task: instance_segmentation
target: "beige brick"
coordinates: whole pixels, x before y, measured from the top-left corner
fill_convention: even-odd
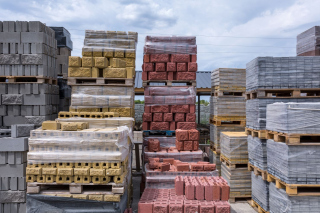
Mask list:
[[[94,66],[98,68],[104,68],[108,67],[108,59],[104,57],[95,57],[94,60]]]
[[[40,186],[27,186],[27,193],[32,194],[36,194],[40,193]]]
[[[128,58],[135,58],[136,57],[136,53],[135,50],[131,49],[129,50],[125,50],[125,57]]]
[[[117,37],[117,32],[115,31],[107,31],[107,39],[116,39]]]
[[[93,54],[91,53],[93,52],[92,48],[82,48],[82,56],[85,57],[92,57]]]
[[[109,112],[115,112],[119,113],[119,116],[122,117],[132,117],[132,112],[131,108],[117,108],[109,107]]]
[[[121,162],[112,162],[111,164],[111,168],[116,169],[120,168],[121,166]]]
[[[73,117],[73,114],[70,112],[60,111],[58,115],[59,118],[68,118]],[[60,126],[59,130],[61,128]]]
[[[93,164],[92,162],[92,167],[98,169],[102,169],[103,167],[103,163],[101,162],[94,162]]]
[[[120,195],[104,195],[104,201],[111,202],[120,202]]]
[[[77,56],[69,56],[69,67],[81,67],[81,58]]]
[[[78,130],[78,126],[77,123],[71,122],[62,122],[60,123],[61,125],[61,130],[64,131],[76,131]]]
[[[106,184],[110,182],[111,181],[111,177],[109,176],[103,176],[105,177],[101,177],[101,182],[102,184]]]
[[[101,77],[103,76],[99,76],[99,68],[95,67],[92,67],[92,73],[91,77],[96,78]]]
[[[125,68],[105,68],[103,71],[103,77],[106,78],[126,78],[127,76],[127,72]]]
[[[126,66],[126,61],[123,59],[115,58],[111,58],[110,61],[110,63],[109,63],[112,68],[125,68]]]
[[[121,168],[115,169],[107,169],[106,172],[106,176],[114,176],[121,175],[123,172],[122,166]]]
[[[135,67],[135,58],[125,58],[126,63],[126,67]]]
[[[113,180],[115,181],[113,182],[120,184],[118,183],[123,183],[124,178],[125,174],[118,176],[114,176]]]
[[[45,175],[57,175],[57,168],[42,168],[42,174]]]
[[[99,119],[104,118],[104,116],[102,112],[91,112],[90,114],[90,118],[95,118]]]
[[[75,123],[77,126],[78,130],[81,130],[88,129],[89,125],[89,123],[87,122],[75,122]]]
[[[104,117],[109,118],[115,117],[119,117],[119,113],[113,112],[104,112]]]
[[[54,175],[45,175],[45,182],[48,183],[52,183],[56,181],[56,176]]]
[[[37,182],[40,183],[44,183],[46,179],[45,175],[38,175],[37,178]]]
[[[135,68],[133,67],[126,67],[127,74],[127,78],[131,78],[135,77]]]
[[[89,170],[89,168],[74,168],[74,175],[82,176],[86,176],[90,175]]]
[[[58,168],[57,170],[57,174],[63,176],[73,176],[73,168]]]
[[[93,57],[102,57],[102,50],[103,52],[102,48],[93,48]]]
[[[101,184],[102,182],[102,177],[100,176],[92,176],[92,183],[97,184]]]
[[[42,175],[42,168],[28,168],[27,166],[26,170],[26,174],[29,175]]]
[[[72,183],[73,181],[73,176],[67,176],[57,175],[56,178],[56,182],[59,183]]]
[[[124,58],[124,50],[115,49],[114,56],[114,57],[119,58]]]
[[[114,49],[110,48],[107,48],[103,49],[103,56],[107,58],[113,58],[114,56]]]
[[[59,130],[61,128],[60,123],[59,123],[55,121],[44,121],[42,124],[42,130]]]
[[[83,183],[90,183],[91,181],[91,177],[89,176],[82,176],[83,178]]]
[[[96,169],[90,168],[90,176],[105,176],[105,169]]]
[[[59,197],[65,197],[72,198],[72,195],[70,194],[62,194],[58,193],[60,194],[55,194]]]
[[[102,201],[104,200],[103,195],[89,195],[89,198],[87,199],[91,200]]]
[[[37,176],[35,175],[26,175],[26,182],[36,182],[37,178]]]
[[[88,199],[88,195],[84,194],[73,194],[72,197],[76,199]]]
[[[74,183],[83,183],[83,176],[74,176]]]
[[[82,60],[82,67],[93,67],[94,66],[94,62],[92,57],[83,57]]]
[[[68,76],[71,77],[91,77],[91,68],[85,67],[69,67],[68,70]]]

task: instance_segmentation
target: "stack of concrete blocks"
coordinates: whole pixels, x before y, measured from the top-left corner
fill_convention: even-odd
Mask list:
[[[230,132],[232,131],[237,132],[244,131],[244,126],[237,124],[233,125],[234,121],[240,122],[244,122],[246,118],[245,111],[245,100],[244,96],[245,88],[245,69],[219,68],[211,71],[211,86],[210,109],[210,145],[213,150],[214,158],[216,162],[218,170],[221,171],[221,164],[219,161],[221,149],[220,146],[220,132]],[[214,123],[217,121],[221,121],[223,123]]]
[[[265,139],[261,139],[257,137],[254,137],[250,135],[248,135],[248,149],[249,163],[254,166],[264,171],[268,170],[267,169],[267,140]]]
[[[59,103],[58,95],[58,87],[55,85],[57,76],[55,67],[56,59],[56,41],[54,35],[54,31],[40,22],[36,21],[5,21],[0,23],[0,75],[2,79],[0,86],[1,101],[0,106],[0,127],[8,128],[12,125],[17,124],[34,124],[39,127],[42,121],[50,119],[55,119],[57,115],[57,107]]]
[[[140,200],[138,204],[138,213],[149,213],[172,212],[178,212],[176,213],[182,212],[189,213],[193,212],[222,213],[230,213],[231,209],[230,204],[226,201],[218,199],[212,199],[208,200],[202,199],[201,200],[195,199],[188,199],[183,195],[179,195],[176,193],[176,189],[146,189],[142,195]],[[205,193],[204,187],[198,184],[197,186],[199,189],[198,195],[199,194]]]
[[[296,48],[297,56],[320,56],[320,26],[315,26],[297,35],[297,43]]]
[[[68,61],[70,55],[71,57],[71,52],[73,48],[73,43],[71,39],[71,35],[68,30],[63,27],[49,27],[55,31],[55,37],[57,41],[57,53],[56,68],[58,77],[59,93],[59,111],[67,111],[69,110],[71,95],[71,88],[67,84],[68,70],[68,66],[69,62]]]
[[[266,211],[269,211],[269,182],[266,181],[261,178],[263,177],[259,175],[255,175],[253,171],[251,172],[252,188],[252,200],[257,203],[260,207]]]
[[[44,122],[41,129],[33,130],[30,135],[29,142],[28,162],[26,172],[27,190],[28,194],[38,194],[36,196],[30,195],[30,202],[27,203],[27,209],[33,211],[38,210],[43,206],[39,205],[34,206],[33,199],[38,199],[37,196],[42,196],[42,202],[52,205],[52,196],[58,197],[66,202],[76,199],[84,199],[83,203],[90,204],[90,200],[113,202],[113,204],[119,206],[123,199],[130,200],[132,190],[131,177],[131,146],[133,118],[103,118],[99,119],[81,118],[70,118],[68,119],[59,119],[56,121],[48,121]],[[40,186],[43,184],[48,187],[52,185],[67,186],[66,190],[57,190],[53,193]],[[100,194],[85,187],[89,185],[92,187],[100,187]],[[64,208],[70,208],[70,205],[65,205]],[[87,205],[86,209],[90,209],[90,205]],[[127,209],[128,202],[125,205]],[[125,209],[122,205],[121,209]]]
[[[150,36],[146,36],[145,40],[144,53],[143,63],[142,68],[142,80],[145,81],[173,80],[192,81],[196,81],[196,73],[198,69],[197,62],[197,52],[196,37],[190,36],[191,37],[176,36],[168,37]]]
[[[220,138],[221,136],[221,159],[222,163],[221,170],[221,176],[228,181],[230,188],[230,197],[233,201],[239,198],[247,197],[251,197],[251,173],[247,170],[248,156],[248,150],[247,135],[243,132],[222,132]]]
[[[82,52],[83,57],[69,57],[68,80],[68,84],[72,86],[71,101],[70,111],[77,112],[118,112],[120,117],[134,117],[134,85],[133,78],[135,75],[135,61],[136,55],[137,33],[133,32],[113,31],[96,31],[86,30],[84,45]]]
[[[28,124],[22,125],[13,125],[10,130],[0,130],[3,131],[8,131],[7,137],[0,137],[0,178],[1,182],[0,189],[0,212],[17,213],[26,213],[26,165],[27,161],[28,141],[28,136],[30,135],[30,131],[34,129],[34,125]]]

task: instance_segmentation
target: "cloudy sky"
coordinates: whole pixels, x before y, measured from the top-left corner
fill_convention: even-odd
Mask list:
[[[50,26],[62,26],[70,31],[75,46],[72,55],[80,56],[84,37],[84,30],[88,29],[95,30],[135,31],[139,33],[139,42],[137,46],[137,70],[140,70],[142,62],[144,39],[146,35],[190,35],[197,36],[199,71],[210,71],[216,68],[223,67],[245,68],[247,62],[258,56],[295,56],[296,35],[313,26],[320,24],[320,0],[270,0],[266,1],[248,0],[162,0],[155,1],[149,0],[69,0],[16,0],[12,1],[0,0],[0,20],[19,20],[24,21],[39,20]]]

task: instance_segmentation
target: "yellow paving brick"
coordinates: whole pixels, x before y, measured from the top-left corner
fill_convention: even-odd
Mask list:
[[[92,73],[92,72],[91,68],[87,67],[69,67],[68,70],[68,76],[71,77],[91,77]]]
[[[82,61],[80,57],[76,56],[69,56],[69,67],[81,67],[81,61]]]
[[[98,68],[104,68],[108,67],[108,59],[105,57],[95,57],[94,60],[94,66]]]
[[[135,58],[125,58],[126,63],[126,67],[135,67]]]
[[[37,167],[39,168],[28,168],[27,166],[26,170],[26,174],[29,175],[42,175],[42,168]]]
[[[133,67],[126,67],[127,74],[127,78],[131,78],[135,77],[135,68]]]
[[[77,131],[78,127],[77,129],[77,124],[72,122],[60,122],[61,126],[61,130],[64,131]]]
[[[37,178],[37,176],[35,175],[26,175],[26,182],[36,182]]]
[[[90,176],[105,176],[105,169],[96,169],[90,168]]]
[[[94,61],[92,57],[83,57],[82,60],[82,67],[93,67],[94,65]]]
[[[120,202],[120,195],[104,195],[104,201],[111,202]]]
[[[125,57],[128,58],[135,58],[136,56],[135,50],[131,49],[133,50],[129,49],[131,50],[125,50]]]
[[[92,48],[82,48],[82,56],[85,57],[92,57],[93,54],[92,53],[93,49],[92,51]]]
[[[107,48],[103,49],[103,56],[107,58],[113,58],[114,56],[114,49],[110,48]]]
[[[57,168],[42,168],[42,174],[45,175],[57,175]]]
[[[103,201],[104,199],[103,200],[103,195],[89,195],[88,199],[90,200]]]
[[[56,176],[54,175],[45,175],[45,182],[48,183],[52,183],[56,181]]]
[[[90,175],[89,170],[89,168],[74,168],[74,175],[83,176],[85,176]]]
[[[124,50],[115,49],[114,53],[114,57],[119,58],[123,58],[124,56]]]
[[[93,53],[93,57],[102,57],[102,53],[103,49],[101,48],[94,48],[93,51],[92,55]]]
[[[126,61],[124,59],[116,58],[110,58],[110,62],[109,60],[110,63],[109,63],[112,68],[126,68]]]
[[[40,183],[44,183],[46,179],[45,175],[38,175],[37,178],[37,182]]]
[[[59,130],[60,128],[60,123],[59,123],[55,121],[44,121],[42,124],[42,130]]]
[[[73,168],[58,168],[57,170],[57,174],[63,176],[73,176]]]
[[[127,76],[127,72],[126,68],[104,68],[103,71],[103,77],[106,78],[126,78]]]
[[[88,199],[88,195],[84,194],[72,194],[72,197],[76,199]]]

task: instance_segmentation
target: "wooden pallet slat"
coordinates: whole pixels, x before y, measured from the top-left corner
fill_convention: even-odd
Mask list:
[[[251,199],[251,195],[238,195],[240,196],[235,196],[229,197],[229,203],[234,203],[238,201],[247,201]]]
[[[57,85],[57,79],[52,78],[48,77],[40,76],[0,76],[0,83],[4,83],[8,84],[15,83],[33,83],[44,84],[42,83]]]
[[[320,89],[318,88],[308,88],[310,89],[304,88],[306,89],[261,89],[255,90],[248,92],[246,92],[246,98],[247,100],[259,98],[319,98],[320,96]]]
[[[253,200],[250,200],[248,203],[259,213],[269,213],[269,211],[264,210],[260,205]]]
[[[276,142],[282,142],[287,144],[288,145],[320,145],[320,134],[298,134],[284,133],[272,131],[267,131],[267,139],[271,139],[275,141]]]
[[[258,137],[260,139],[267,139],[267,130],[256,130],[249,128],[245,128],[245,131],[247,135],[251,135],[253,137]]]
[[[220,160],[223,164],[224,162],[228,168],[233,169],[242,168],[246,168],[248,167],[247,163],[248,165],[248,159],[246,160],[240,160],[234,161],[229,159],[222,154],[220,152]]]
[[[225,91],[215,90],[211,92],[211,96],[220,97],[245,97],[245,92],[243,91]]]
[[[265,171],[261,169],[259,169],[259,168],[252,165],[253,164],[248,163],[248,169],[249,171],[253,171],[256,176],[258,176],[258,175],[262,177],[263,180],[267,181],[267,180],[268,175],[267,177],[267,171]]]
[[[154,83],[162,83],[167,86],[172,86],[177,83],[182,84],[182,83],[186,85],[184,86],[196,86],[196,80],[145,80],[147,81],[143,81],[142,86],[144,87],[152,85]]]
[[[90,77],[68,77],[68,85],[84,85],[82,86],[90,85],[94,85],[113,86],[126,86],[130,87],[134,86],[134,79],[126,78],[104,78],[100,77],[96,78]]]

